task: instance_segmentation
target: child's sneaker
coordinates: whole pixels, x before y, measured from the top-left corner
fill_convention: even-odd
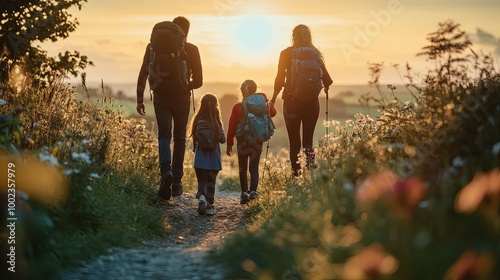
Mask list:
[[[215,209],[214,209],[212,204],[208,204],[206,208],[206,215],[211,216],[215,215],[216,213]]]
[[[205,195],[200,195],[199,198],[198,207],[197,211],[199,214],[200,215],[205,215],[207,211],[207,202],[204,196]]]
[[[258,198],[259,194],[258,195],[257,191],[251,191],[249,195],[249,200],[253,200]]]
[[[242,192],[240,202],[240,204],[245,204],[249,202],[250,200],[249,196],[247,192]]]

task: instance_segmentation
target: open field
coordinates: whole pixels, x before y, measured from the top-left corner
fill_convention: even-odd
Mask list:
[[[343,123],[348,119],[350,119],[357,113],[367,114],[375,118],[380,114],[372,103],[370,107],[362,106],[359,101],[360,97],[369,93],[374,96],[380,97],[380,95],[375,87],[364,85],[342,85],[331,87],[329,96],[328,115],[328,121],[334,120]],[[195,103],[206,93],[210,92],[216,94],[219,98],[224,125],[226,130],[231,110],[233,104],[239,100],[238,84],[218,83],[210,83],[195,91]],[[115,99],[114,104],[114,108],[123,111],[126,116],[136,118],[144,118],[136,113],[135,85],[132,84],[128,85],[116,85],[104,86],[104,93],[111,96]],[[288,147],[288,140],[287,133],[282,113],[282,102],[279,97],[276,104],[278,113],[274,120],[277,129],[271,141],[270,150],[275,151]],[[315,132],[314,141],[316,142],[326,134],[326,129],[323,124],[327,117],[326,112],[326,97],[323,92],[320,97],[320,113]],[[155,119],[153,104],[150,98],[148,89],[144,94],[145,105],[147,114],[145,118],[151,129],[156,130]],[[403,102],[413,100],[413,98],[409,91],[403,86],[398,86],[393,96],[387,94],[388,90],[384,87],[380,88],[386,93],[386,99],[392,100],[396,97]],[[93,100],[103,99],[103,92],[102,88],[91,87],[88,92]],[[268,86],[262,86],[261,91],[266,92],[269,98],[272,92],[272,87]],[[83,97],[82,87],[77,87],[78,93]],[[330,129],[330,133],[335,132]]]

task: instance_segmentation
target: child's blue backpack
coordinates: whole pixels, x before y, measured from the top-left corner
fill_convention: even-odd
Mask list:
[[[263,142],[267,141],[273,136],[275,127],[269,114],[268,103],[265,97],[261,94],[256,93],[249,96],[243,103],[243,115],[237,126],[236,133],[236,137],[238,140],[242,140],[246,142],[258,141]]]

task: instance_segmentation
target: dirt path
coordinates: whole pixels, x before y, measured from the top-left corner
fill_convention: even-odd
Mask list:
[[[154,240],[144,240],[142,247],[130,249],[117,248],[109,250],[109,253],[82,265],[82,266],[63,274],[62,279],[74,280],[91,279],[99,280],[108,279],[129,279],[133,280],[152,279],[170,279],[175,280],[188,279],[192,280],[211,279],[216,280],[223,279],[223,267],[212,264],[203,258],[209,249],[220,245],[225,238],[237,228],[243,226],[246,222],[243,218],[243,206],[239,204],[239,192],[216,191],[215,208],[217,212],[215,216],[199,216],[196,210],[197,203],[193,193],[187,193],[166,203],[162,207],[168,222],[172,227],[171,234],[165,238]]]

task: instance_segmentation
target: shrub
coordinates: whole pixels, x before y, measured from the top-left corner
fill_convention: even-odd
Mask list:
[[[372,82],[379,89],[380,97],[364,96],[362,101],[366,103],[375,101],[381,112],[377,118],[359,114],[342,126],[336,122],[329,123],[335,132],[320,140],[318,151],[319,168],[308,173],[299,181],[278,180],[264,187],[283,186],[287,194],[276,200],[277,207],[269,207],[274,201],[263,199],[250,208],[266,218],[256,219],[252,226],[235,234],[213,258],[231,264],[227,276],[261,279],[497,279],[500,274],[500,253],[497,240],[500,230],[499,202],[500,186],[499,160],[500,156],[500,99],[498,98],[500,79],[490,57],[467,52],[471,44],[457,23],[449,21],[440,24],[438,31],[429,35],[430,45],[425,47],[423,54],[437,67],[428,73],[420,84],[416,83],[408,66],[408,88],[415,98],[414,102],[401,102],[394,94],[394,86],[388,86],[389,94],[384,93],[377,82],[382,69],[382,64],[371,65],[374,75]],[[395,97],[390,101],[386,96]]]
[[[126,119],[109,95],[103,92],[103,98],[97,102],[89,100],[77,101],[75,90],[59,81],[46,87],[25,86],[13,89],[2,87],[3,104],[0,108],[0,146],[2,150],[2,161],[15,163],[17,180],[17,203],[25,207],[19,211],[19,250],[20,262],[26,265],[31,278],[52,278],[61,268],[76,264],[85,259],[102,253],[111,246],[127,246],[145,237],[165,233],[162,217],[152,205],[157,204],[157,186],[159,179],[157,157],[157,141],[153,131],[147,130],[142,120]]]

